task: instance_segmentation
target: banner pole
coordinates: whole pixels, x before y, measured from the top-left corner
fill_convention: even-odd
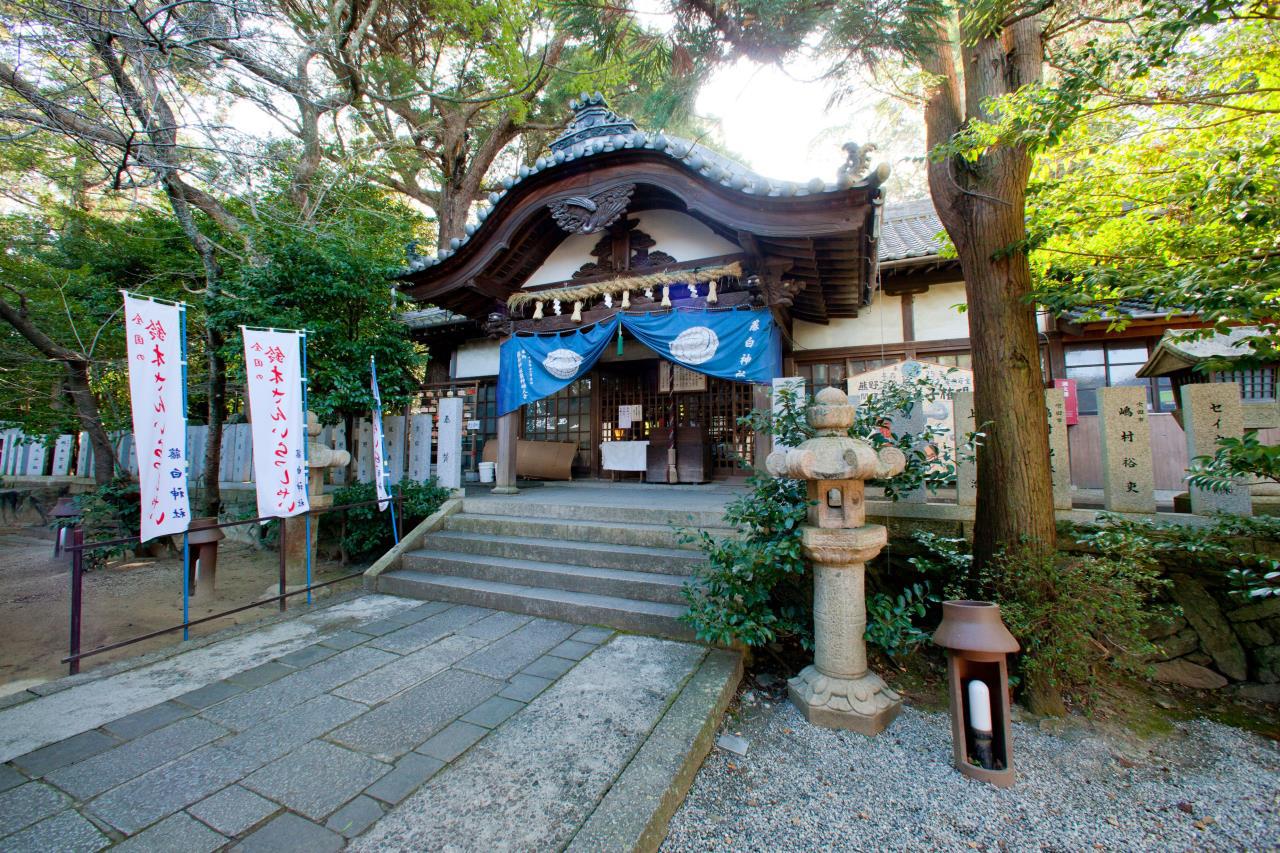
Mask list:
[[[313,516],[311,512],[311,497],[309,493],[309,424],[307,364],[307,335],[304,329],[300,334],[302,402],[304,426],[303,451],[303,475],[306,479],[306,492],[308,496],[305,524],[305,563],[307,594],[307,604],[312,605],[312,568],[311,527]]]
[[[183,587],[183,641],[189,640],[189,595],[190,567],[189,534],[185,530],[183,536],[183,565],[182,569]]]
[[[374,395],[374,416],[377,421],[377,427],[378,433],[381,437],[379,458],[377,460],[378,470],[375,474],[375,496],[380,473],[381,483],[389,486],[389,465],[388,461],[380,395],[377,381],[375,356],[371,354],[370,361],[372,383],[371,387]],[[399,545],[399,536],[396,515],[394,495],[388,501],[394,545]]]
[[[187,472],[187,488],[190,488],[190,442],[188,424],[188,392],[187,387],[188,355],[186,315],[186,302],[179,302],[181,360],[181,372],[184,462]],[[189,641],[190,560],[189,530],[183,530],[183,641]],[[188,529],[191,519],[187,518]]]

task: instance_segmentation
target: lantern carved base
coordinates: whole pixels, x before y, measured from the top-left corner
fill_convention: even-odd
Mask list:
[[[897,716],[901,707],[901,697],[876,674],[869,670],[859,677],[850,679],[824,675],[813,664],[788,681],[790,698],[809,722],[823,727],[845,729],[872,737],[884,730]]]

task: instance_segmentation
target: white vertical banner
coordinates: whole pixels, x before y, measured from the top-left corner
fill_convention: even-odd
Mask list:
[[[373,478],[379,503],[379,511],[385,511],[389,505],[388,471],[385,452],[385,446],[381,402],[374,357],[371,355],[371,390],[374,402],[371,421],[372,435],[372,462]]]
[[[304,332],[289,330],[260,330],[242,327],[253,454],[253,463],[258,515],[264,517],[292,517],[308,511],[305,450],[306,426],[303,400],[302,347]]]
[[[182,307],[124,293],[127,354],[134,440],[137,454],[141,502],[140,542],[185,531],[189,524],[188,470],[186,455],[185,364],[183,339],[185,325]]]

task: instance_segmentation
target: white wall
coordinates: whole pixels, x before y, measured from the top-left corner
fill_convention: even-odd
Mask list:
[[[631,217],[639,220],[638,229],[650,235],[657,242],[652,250],[665,252],[681,262],[741,252],[741,247],[722,238],[697,219],[676,211],[659,209],[640,212]],[[582,265],[598,261],[589,253],[604,234],[598,233],[588,235],[576,234],[567,236],[522,286],[527,287],[568,280]]]
[[[491,339],[464,343],[457,348],[454,359],[454,379],[462,379],[497,375],[499,371],[499,359],[500,343]]]
[[[898,343],[903,341],[901,297],[876,293],[871,305],[864,307],[856,318],[833,319],[826,325],[794,320],[792,335],[796,345],[795,356],[801,356],[804,349],[819,349]]]
[[[915,339],[922,341],[970,337],[967,314],[957,311],[953,306],[966,303],[965,287],[962,282],[931,285],[927,292],[915,295],[913,305]]]

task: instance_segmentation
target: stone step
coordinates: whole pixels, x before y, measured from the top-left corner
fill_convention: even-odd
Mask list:
[[[528,497],[507,498],[497,497],[470,497],[464,500],[463,512],[488,515],[500,515],[571,520],[581,520],[705,528],[726,527],[722,510],[681,510],[667,507],[560,503],[538,501],[535,489]],[[675,496],[663,495],[653,498],[670,500]]]
[[[475,533],[442,529],[426,535],[421,546],[427,549],[601,568],[630,570],[686,576],[691,574],[705,562],[701,553],[684,548],[667,548],[638,546]]]
[[[447,530],[480,534],[538,538],[648,547],[695,549],[694,545],[680,542],[673,528],[664,524],[630,523],[590,520],[566,520],[535,517],[478,514],[465,512],[448,517],[443,528]]]
[[[422,549],[405,554],[403,561],[404,569],[531,587],[538,587],[681,605],[684,601],[681,591],[688,578],[677,575],[581,566],[514,558],[464,554],[456,552]]]
[[[468,604],[584,624],[602,625],[621,630],[684,639],[693,639],[693,631],[678,618],[687,610],[683,605],[645,601],[589,593],[527,586],[402,569],[382,574],[378,580],[378,591],[413,598]]]

